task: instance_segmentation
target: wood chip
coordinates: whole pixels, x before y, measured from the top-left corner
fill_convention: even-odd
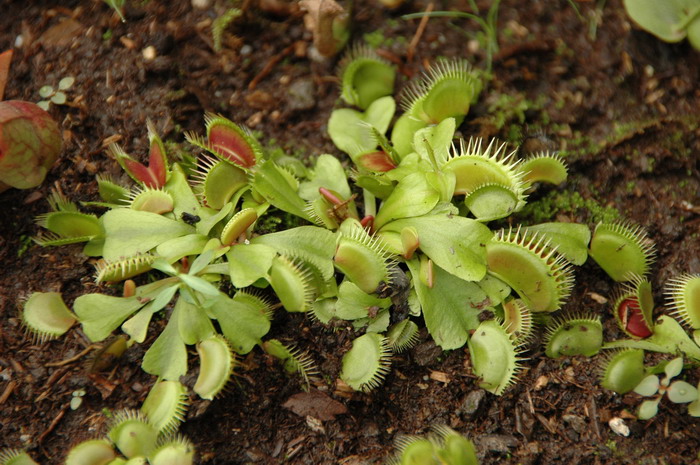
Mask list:
[[[589,292],[587,295],[593,300],[597,303],[602,304],[606,304],[608,301],[608,299],[601,295],[597,293],[593,292]]]
[[[430,375],[430,379],[448,384],[451,380],[451,379],[448,374],[440,371],[432,371],[431,369]]]

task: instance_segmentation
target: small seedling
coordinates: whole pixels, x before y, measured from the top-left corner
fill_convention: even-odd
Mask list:
[[[667,363],[664,368],[665,377],[661,379],[657,376],[652,374],[644,378],[634,389],[636,393],[646,397],[654,397],[653,399],[643,401],[638,410],[638,418],[644,420],[649,419],[655,416],[658,411],[658,405],[665,394],[672,403],[690,403],[698,400],[698,391],[695,387],[684,381],[678,380],[671,383],[671,379],[679,375],[683,369],[683,357],[678,357]],[[694,416],[695,412],[689,412]]]
[[[66,91],[74,84],[75,79],[72,77],[65,77],[60,80],[56,89],[49,85],[44,86],[39,89],[39,94],[44,100],[39,101],[37,105],[44,110],[48,111],[50,104],[61,105],[65,104],[67,101]]]

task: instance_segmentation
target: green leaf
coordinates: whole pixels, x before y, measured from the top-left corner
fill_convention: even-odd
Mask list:
[[[426,214],[432,210],[440,200],[440,192],[434,189],[427,180],[425,173],[419,172],[415,172],[401,179],[396,187],[391,194],[381,206],[374,220],[374,228],[379,229],[390,221],[396,219],[402,218],[415,217]]]
[[[333,111],[328,122],[328,133],[336,147],[352,157],[369,151],[377,147],[377,142],[368,126],[372,126],[381,134],[386,133],[395,111],[396,104],[391,95],[374,100],[365,113],[346,108]]]
[[[165,191],[170,194],[173,199],[174,205],[173,212],[176,218],[181,219],[182,213],[186,213],[196,215],[200,207],[199,201],[193,192],[186,175],[179,164],[173,164],[169,177],[164,187]]]
[[[485,277],[486,271],[486,250],[484,245],[490,240],[493,234],[486,226],[475,220],[458,216],[446,215],[433,215],[391,221],[379,231],[379,238],[385,232],[399,233],[404,227],[412,227],[417,230],[421,249],[434,263],[448,272],[466,281],[478,281]]]
[[[649,400],[644,401],[640,406],[638,412],[638,418],[641,420],[647,420],[653,417],[657,414],[658,410],[658,405],[660,401],[660,397],[659,399]]]
[[[150,302],[137,313],[128,320],[123,323],[122,330],[138,343],[142,343],[145,339],[150,321],[153,314],[161,310],[168,304],[180,287],[178,283],[165,288],[159,293],[155,299]]]
[[[336,235],[332,232],[316,226],[303,226],[283,231],[259,236],[251,240],[251,244],[261,244],[275,249],[279,254],[294,257],[298,257],[311,264],[320,271],[324,280],[330,280],[334,275],[334,269],[332,260],[336,250]]]
[[[567,223],[553,222],[551,223],[544,223],[527,227],[527,232],[535,232],[549,240],[551,246],[556,246],[557,252],[564,256],[567,260],[576,265],[581,266],[587,260],[588,254],[588,247],[591,237],[590,229],[586,225],[574,223]]]
[[[194,228],[188,225],[154,213],[125,209],[113,209],[103,215],[102,220],[105,233],[105,242],[103,252],[104,259],[108,261],[116,261],[123,257],[146,253],[160,244],[174,238],[194,233]]]
[[[86,294],[77,298],[74,303],[74,310],[83,327],[83,330],[90,340],[94,342],[100,341],[106,338],[132,314],[146,303],[136,296],[126,298],[120,297],[116,297],[100,294]]]
[[[253,184],[254,189],[264,197],[271,204],[284,211],[293,214],[309,221],[311,220],[305,210],[306,204],[297,192],[298,186],[298,182],[291,173],[280,167],[270,160],[263,163],[255,174]]]
[[[208,236],[212,228],[221,221],[232,211],[234,207],[232,203],[228,203],[220,210],[215,210],[205,207],[201,207],[198,211],[198,216],[200,216],[200,220],[196,225],[197,233]]]
[[[196,291],[208,296],[217,296],[220,292],[217,287],[216,287],[209,282],[202,278],[195,276],[184,274],[180,274],[178,277],[189,287]]]
[[[674,318],[664,315],[658,318],[654,327],[654,333],[649,337],[643,340],[625,340],[609,342],[604,345],[604,348],[634,348],[657,352],[667,353],[672,354],[681,353],[697,362],[700,362],[700,347],[692,341],[680,324]]]
[[[267,334],[270,328],[270,322],[261,308],[256,308],[253,304],[242,299],[232,299],[221,293],[209,310],[217,320],[222,331],[231,344],[233,349],[238,353],[243,354],[249,353],[255,345],[260,343],[263,336]]]
[[[698,399],[698,390],[690,384],[684,381],[679,380],[672,383],[667,390],[667,395],[671,402],[678,403],[689,403]]]
[[[634,392],[638,394],[643,396],[648,397],[655,395],[658,391],[660,384],[658,377],[655,375],[648,375],[634,388]]]
[[[186,346],[181,337],[178,329],[179,323],[179,318],[177,310],[174,310],[166,326],[159,336],[146,353],[143,358],[142,367],[146,372],[160,377],[167,380],[179,381],[180,376],[186,375],[187,369],[187,353]]]
[[[425,322],[429,332],[437,344],[444,350],[456,349],[463,346],[467,340],[469,331],[476,328],[479,324],[478,316],[481,310],[481,306],[487,297],[481,288],[475,283],[462,280],[445,271],[438,266],[434,266],[434,284],[431,289],[419,280],[420,268],[419,260],[415,259],[406,262],[413,277],[413,283],[420,301]]]
[[[669,379],[673,378],[677,376],[682,372],[683,368],[683,357],[677,357],[667,363],[664,369],[665,374]]]
[[[677,26],[683,21],[687,14],[687,10],[693,5],[698,3],[691,0],[625,0],[623,2],[629,16],[644,29],[661,39],[667,42],[677,42],[686,37],[686,31]]]
[[[346,280],[341,283],[338,289],[338,298],[335,309],[335,316],[342,319],[351,320],[368,317],[368,310],[370,307],[387,308],[392,304],[389,298],[381,299],[364,292],[356,285],[350,281]]]
[[[196,255],[201,253],[209,239],[207,236],[199,234],[188,234],[188,235],[171,239],[158,245],[156,248],[156,253],[165,259],[167,262],[172,263],[186,256]]]
[[[185,344],[192,345],[208,338],[216,332],[205,310],[201,307],[188,301],[184,298],[179,298],[175,304],[175,308],[173,314],[178,314],[178,325],[180,337]]]
[[[228,262],[231,281],[235,287],[240,288],[249,286],[258,280],[266,276],[272,264],[272,261],[277,254],[276,250],[269,246],[262,244],[235,244],[226,255]]]
[[[448,159],[456,126],[454,118],[447,118],[435,126],[430,126],[419,130],[415,133],[413,145],[417,153],[426,161],[437,164],[436,168],[441,167]]]
[[[351,191],[347,181],[347,176],[340,162],[335,156],[324,154],[318,157],[311,175],[309,176],[310,180],[301,184],[299,190],[299,195],[306,200],[313,200],[320,197],[319,188],[322,187],[336,192],[345,199],[349,199],[351,195]]]

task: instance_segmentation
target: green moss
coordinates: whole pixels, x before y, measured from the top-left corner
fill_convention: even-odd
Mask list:
[[[564,192],[552,191],[541,199],[527,204],[520,213],[520,216],[527,218],[534,224],[553,220],[558,213],[569,213],[576,214],[578,210],[583,209],[587,212],[589,221],[594,222],[611,222],[617,219],[621,216],[619,211],[615,208],[603,206],[593,199],[585,199],[576,191]]]

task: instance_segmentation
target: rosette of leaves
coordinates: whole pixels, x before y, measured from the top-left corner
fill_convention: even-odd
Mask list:
[[[663,371],[665,375],[661,380],[656,374],[651,374],[646,377],[634,388],[634,392],[645,397],[653,397],[653,399],[643,401],[638,410],[638,418],[644,420],[649,419],[656,415],[658,411],[658,406],[664,395],[672,402],[681,404],[686,403],[690,404],[688,411],[691,416],[700,416],[700,402],[698,402],[698,389],[685,381],[679,380],[671,382],[672,378],[677,377],[683,371],[683,357],[678,357],[664,364]]]

